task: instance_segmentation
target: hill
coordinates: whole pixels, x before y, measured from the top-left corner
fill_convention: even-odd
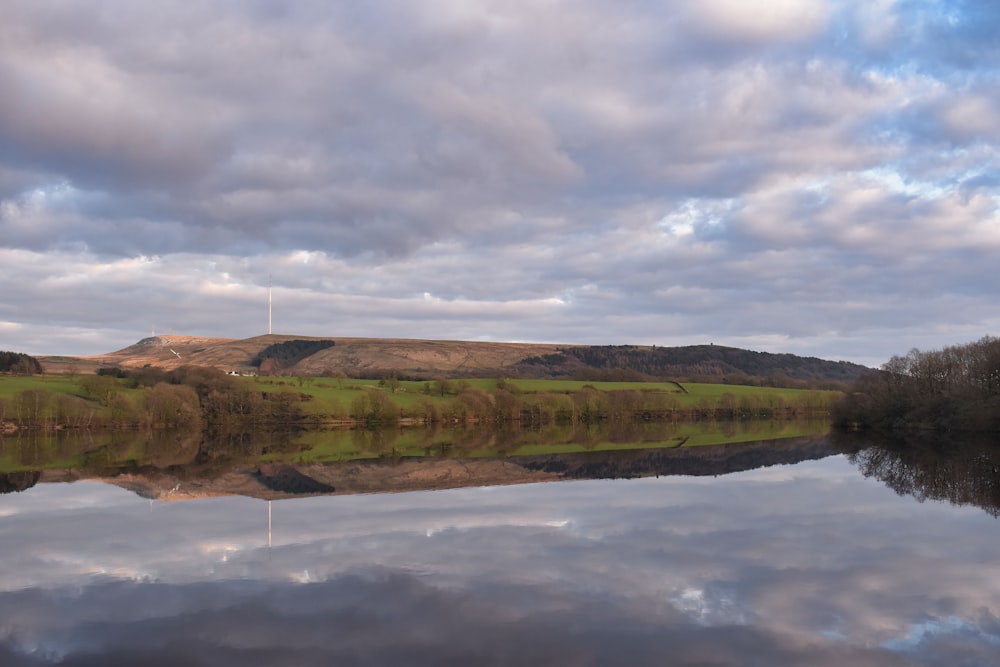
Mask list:
[[[562,348],[558,354],[526,359],[524,365],[540,365],[550,369],[550,373],[559,374],[560,367],[565,367],[568,373],[580,374],[580,367],[610,371],[626,370],[652,377],[693,378],[705,379],[746,377],[753,378],[784,378],[812,382],[850,382],[868,373],[870,369],[853,363],[828,361],[813,357],[802,357],[790,354],[776,354],[715,345],[672,347],[622,345],[618,346],[582,346]]]
[[[380,377],[394,375],[401,378],[470,377],[570,378],[591,380],[680,379],[741,383],[752,383],[753,378],[816,383],[849,382],[870,372],[867,367],[851,363],[785,354],[775,354],[714,345],[675,347],[643,346],[584,346],[495,342],[331,337],[327,338],[271,334],[244,339],[215,338],[173,335],[149,337],[116,352],[88,357],[39,357],[47,372],[91,372],[101,367],[139,368],[148,365],[169,369],[188,364],[215,367],[226,371],[257,372],[291,375],[323,375],[339,373],[355,376]]]

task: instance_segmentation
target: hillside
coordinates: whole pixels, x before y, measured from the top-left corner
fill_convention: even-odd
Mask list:
[[[225,371],[260,372],[290,375],[342,374],[373,377],[393,375],[412,378],[498,376],[536,378],[621,379],[657,378],[741,382],[757,377],[810,382],[849,382],[871,371],[862,365],[787,354],[774,354],[713,345],[678,347],[638,346],[582,346],[493,342],[330,337],[326,338],[285,335],[268,335],[239,339],[170,335],[145,338],[122,350],[92,357],[40,357],[47,372],[91,372],[100,367],[116,366],[134,368],[150,365],[169,369],[188,364],[214,367]]]
[[[352,374],[446,375],[487,376],[494,375],[528,357],[556,353],[556,345],[536,344],[330,337],[326,338],[272,334],[243,339],[210,338],[174,335],[149,337],[118,351],[87,357],[39,357],[48,372],[89,371],[104,366],[139,367],[151,365],[169,369],[188,364],[214,367],[224,370],[255,371],[254,359],[268,348],[292,341],[333,341],[332,345],[281,369],[284,374],[315,375],[339,371]]]
[[[783,376],[794,380],[850,382],[867,373],[870,369],[848,362],[834,362],[812,357],[802,357],[790,354],[776,354],[715,345],[702,345],[679,347],[620,345],[616,346],[579,346],[562,348],[558,354],[526,359],[525,365],[540,365],[548,368],[550,373],[560,374],[560,367],[567,369],[565,374],[578,373],[580,366],[593,369],[617,370],[624,369],[652,377],[674,377],[720,378],[740,375],[759,378]]]

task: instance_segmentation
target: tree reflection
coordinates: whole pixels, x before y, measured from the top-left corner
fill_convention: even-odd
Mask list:
[[[4,474],[0,474],[0,494],[11,493],[23,491],[34,486],[39,481],[41,474],[39,471],[22,471]]]
[[[901,495],[910,495],[919,500],[944,500],[959,505],[976,505],[993,516],[1000,516],[1000,449],[995,439],[965,437],[958,440],[948,440],[937,438],[874,441],[869,438],[838,436],[837,443],[847,454],[848,458],[866,477],[878,479]]]

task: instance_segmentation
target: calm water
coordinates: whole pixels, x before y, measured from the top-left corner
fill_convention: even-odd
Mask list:
[[[675,475],[661,458],[646,473],[632,466],[633,479],[584,479],[381,494],[316,496],[275,500],[235,496],[166,502],[149,500],[126,488],[101,482],[45,483],[0,498],[0,665],[242,665],[949,665],[1000,665],[1000,535],[996,515],[997,459],[989,447],[975,449],[960,463],[931,448],[918,454],[865,449],[863,444],[831,447],[804,440],[801,455],[757,456],[749,465],[733,465],[734,455],[701,455],[694,469],[688,460]],[[131,476],[117,483],[147,489]],[[178,473],[176,485],[195,483]]]

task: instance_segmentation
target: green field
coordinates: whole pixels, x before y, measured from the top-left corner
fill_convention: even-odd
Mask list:
[[[738,399],[745,396],[755,396],[763,398],[775,398],[780,397],[786,401],[793,402],[802,398],[805,394],[832,395],[838,392],[721,384],[661,382],[594,382],[559,380],[513,380],[509,383],[527,393],[572,393],[590,386],[600,391],[636,390],[646,392],[662,392],[674,394],[683,406],[695,406],[703,400],[717,401],[727,393]]]
[[[544,394],[555,395],[568,395],[591,388],[604,392],[628,390],[673,395],[682,407],[695,407],[706,401],[715,402],[728,394],[737,400],[744,397],[755,397],[766,402],[783,401],[791,404],[809,397],[821,400],[839,396],[839,392],[720,384],[661,382],[595,382],[564,380],[516,380],[506,380],[507,385],[516,389],[524,399]],[[293,391],[312,396],[315,402],[311,407],[306,404],[306,411],[320,414],[325,406],[338,404],[348,408],[360,391],[385,391],[402,410],[411,410],[425,400],[444,405],[466,386],[489,391],[497,390],[498,380],[488,379],[451,380],[452,390],[443,396],[434,389],[428,391],[429,381],[399,381],[395,391],[390,391],[384,381],[350,379],[261,377],[246,380],[262,386],[272,387],[276,390]]]
[[[82,395],[78,376],[58,375],[24,376],[0,375],[0,398],[12,398],[16,393],[27,390],[43,390],[55,394]]]

